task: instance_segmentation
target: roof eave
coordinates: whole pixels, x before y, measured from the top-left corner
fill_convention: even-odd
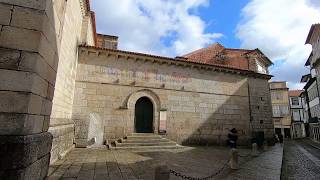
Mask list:
[[[310,44],[310,40],[312,36],[315,26],[314,24],[313,24],[310,29],[306,40],[305,44]]]
[[[235,68],[226,66],[222,66],[210,64],[200,63],[199,62],[187,61],[178,58],[174,58],[168,57],[160,56],[148,54],[136,52],[125,51],[121,50],[104,48],[100,47],[83,45],[78,46],[81,48],[87,48],[101,50],[116,52],[125,53],[133,55],[144,56],[150,57],[163,59],[166,60],[174,61],[182,63],[187,63],[191,64],[198,65],[206,66],[221,69],[223,69],[240,72],[253,75],[256,77],[261,77],[266,79],[270,79],[274,76],[267,74],[263,74],[255,72],[250,70],[240,69]]]
[[[268,64],[268,66],[270,66],[274,64],[259,48],[257,48],[253,51],[257,51],[262,54],[265,60],[267,60]]]

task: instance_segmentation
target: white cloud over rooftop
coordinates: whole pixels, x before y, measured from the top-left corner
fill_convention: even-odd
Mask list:
[[[92,6],[97,15],[97,28],[98,32],[115,35],[119,36],[119,45],[121,49],[170,56],[180,55],[205,46],[212,43],[223,34],[219,33],[209,33],[205,32],[207,24],[198,16],[191,13],[194,9],[195,10],[201,6],[207,6],[210,2],[206,0],[135,0],[93,0]]]
[[[298,83],[302,75],[310,71],[304,66],[304,64],[310,53],[311,49],[310,45],[304,45],[307,35],[312,24],[320,22],[320,1],[316,0],[251,0],[242,10],[242,18],[237,27],[236,35],[241,41],[241,46],[244,48],[259,48],[276,63],[273,68],[272,66],[271,73],[275,76],[272,80],[283,80],[288,81],[290,88],[302,88],[302,85]]]

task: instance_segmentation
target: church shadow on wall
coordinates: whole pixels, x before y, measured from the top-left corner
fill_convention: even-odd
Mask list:
[[[242,145],[246,146],[251,144],[251,140],[253,136],[256,136],[256,132],[253,128],[252,116],[250,112],[253,105],[250,105],[252,97],[249,100],[249,96],[241,96],[237,94],[241,94],[239,91],[244,88],[248,91],[248,81],[247,81],[231,95],[229,97],[228,95],[226,100],[216,108],[215,112],[208,114],[200,114],[200,119],[202,115],[205,116],[204,120],[198,126],[194,128],[192,134],[185,136],[181,134],[176,135],[182,137],[181,141],[182,145],[227,145],[227,136],[229,132],[232,128],[236,128],[238,132],[239,139],[238,140],[238,145]],[[263,106],[258,106],[254,108],[266,108]],[[259,122],[262,124],[265,122],[261,121]]]

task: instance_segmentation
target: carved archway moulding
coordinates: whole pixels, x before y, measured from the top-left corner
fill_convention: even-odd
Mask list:
[[[160,99],[158,95],[154,92],[152,90],[146,89],[142,89],[132,93],[128,96],[127,97],[123,103],[122,109],[127,109],[128,111],[128,122],[127,127],[128,127],[127,131],[128,133],[132,133],[134,132],[135,110],[135,105],[138,99],[142,97],[146,97],[149,98],[152,103],[154,108],[153,128],[155,134],[158,134],[159,126],[159,118],[161,106]]]
[[[127,97],[124,102],[122,107],[120,108],[127,109],[134,109],[136,101],[140,98],[143,97],[148,97],[152,102],[155,110],[158,111],[159,111],[161,107],[160,100],[159,96],[151,90],[147,89],[142,89],[137,91],[136,91],[132,93],[128,96]]]

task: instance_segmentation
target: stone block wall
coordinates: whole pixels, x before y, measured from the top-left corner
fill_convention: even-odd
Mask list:
[[[70,1],[60,0],[54,0],[54,12],[58,25],[59,29],[55,29],[59,38],[60,49],[59,54],[59,62],[57,72],[57,76],[53,101],[49,132],[53,133],[53,141],[51,155],[51,162],[52,162],[62,157],[74,147],[74,123],[71,118],[75,83],[76,70],[78,61],[78,45],[86,43],[84,44],[94,45],[92,26],[90,16],[86,10],[85,2],[82,0],[74,0]]]
[[[77,71],[76,86],[72,118],[75,122],[75,138],[77,146],[86,146],[88,139],[88,122],[90,113],[97,113],[104,121],[105,140],[116,140],[134,132],[134,104],[139,97],[147,96],[154,103],[154,132],[158,133],[158,126],[160,110],[167,112],[167,136],[171,139],[183,144],[224,144],[229,130],[234,127],[239,130],[240,137],[239,144],[247,144],[252,134],[252,128],[259,128],[272,127],[270,94],[267,79],[261,79],[249,78],[243,75],[203,70],[172,65],[163,65],[150,61],[137,60],[111,54],[106,56],[99,53],[80,52],[80,59]],[[253,95],[250,99],[256,106],[257,102],[262,108],[262,112],[254,110],[252,114],[254,121],[250,122],[248,87],[248,81],[252,81]],[[253,126],[252,123],[259,122],[264,119],[265,126]],[[262,93],[255,91],[263,88]],[[264,102],[257,101],[264,97]]]
[[[251,110],[251,122],[254,134],[256,132],[264,132],[264,136],[268,141],[272,142],[272,140],[274,132],[273,128],[274,128],[272,117],[272,113],[271,98],[268,81],[262,79],[256,78],[249,78],[249,86]]]
[[[55,31],[55,21],[53,13],[51,0],[44,0],[40,1],[36,0],[23,1],[17,0],[0,0],[0,104],[0,156],[1,160],[0,167],[0,179],[42,179],[46,176],[49,163],[52,135],[48,132],[52,103],[58,60],[58,48]]]

